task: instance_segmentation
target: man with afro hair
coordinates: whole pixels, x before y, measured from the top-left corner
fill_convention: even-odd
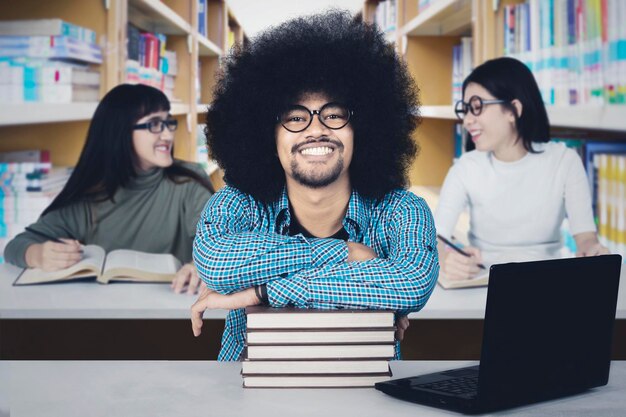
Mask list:
[[[406,68],[377,27],[341,11],[333,11],[291,20],[256,37],[250,44],[236,47],[225,61],[207,117],[206,135],[208,150],[224,171],[226,186],[209,201],[200,219],[194,244],[194,259],[198,274],[206,286],[192,309],[192,327],[196,337],[201,331],[203,312],[207,309],[229,309],[218,360],[240,360],[245,344],[246,317],[243,308],[254,305],[323,309],[388,309],[396,312],[399,341],[409,322],[405,315],[423,308],[432,291],[439,271],[435,230],[431,212],[424,200],[405,190],[408,170],[418,150],[410,135],[418,125],[418,91]],[[396,358],[401,357],[396,343]]]

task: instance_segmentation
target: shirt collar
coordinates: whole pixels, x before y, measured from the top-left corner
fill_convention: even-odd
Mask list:
[[[346,229],[349,235],[351,240],[361,241],[362,233],[366,228],[369,217],[367,211],[367,202],[357,191],[353,190],[350,197],[346,214],[343,221],[343,225]],[[276,209],[275,228],[276,233],[287,235],[291,221],[287,192],[285,187],[275,205]]]

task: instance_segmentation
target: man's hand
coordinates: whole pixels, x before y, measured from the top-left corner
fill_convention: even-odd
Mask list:
[[[478,266],[482,261],[481,251],[477,248],[468,246],[463,248],[463,250],[473,256],[468,257],[458,253],[446,247],[441,254],[441,268],[446,277],[452,280],[461,280],[468,279],[480,272],[481,270]]]
[[[395,336],[396,340],[401,341],[403,340],[404,334],[404,333],[409,326],[410,324],[408,317],[409,316],[402,316],[397,319],[396,324],[396,329]]]
[[[181,269],[177,272],[175,277],[171,284],[171,287],[175,293],[182,293],[186,285],[187,287],[186,294],[196,294],[198,290],[202,283],[200,279],[196,269],[193,263],[189,263],[182,266]]]
[[[25,253],[25,261],[28,266],[34,268],[39,268],[45,271],[54,271],[66,268],[78,262],[82,259],[82,246],[78,241],[69,239],[61,239],[64,243],[49,241],[39,244],[33,244],[28,247]]]
[[[232,310],[260,304],[260,301],[255,293],[254,288],[249,288],[242,291],[226,295],[218,293],[204,286],[197,301],[191,306],[191,318],[193,335],[197,337],[201,334],[202,318],[204,311],[208,309],[219,309]]]
[[[374,250],[366,245],[354,242],[346,242],[348,249],[348,257],[347,262],[364,261],[370,260],[378,257]]]

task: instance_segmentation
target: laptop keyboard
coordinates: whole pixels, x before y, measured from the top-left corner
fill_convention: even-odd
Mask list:
[[[431,383],[417,384],[415,386],[425,389],[456,395],[473,394],[477,392],[478,375],[474,375],[472,376],[467,376],[449,379]]]

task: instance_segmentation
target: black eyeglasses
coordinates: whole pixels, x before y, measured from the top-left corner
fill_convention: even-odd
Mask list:
[[[329,129],[337,130],[346,126],[349,122],[353,112],[344,105],[338,103],[333,102],[325,104],[320,110],[312,110],[300,105],[293,105],[281,113],[277,118],[277,122],[281,124],[285,129],[293,133],[301,132],[305,130],[311,125],[314,115],[318,115],[320,122]]]
[[[152,119],[147,122],[140,124],[135,125],[133,128],[134,130],[147,129],[152,133],[162,133],[166,126],[171,133],[176,130],[178,126],[178,121],[175,119],[171,119],[163,120],[158,118],[156,119]]]
[[[457,117],[462,120],[469,111],[475,116],[479,116],[482,112],[485,105],[506,103],[506,100],[493,99],[489,100],[485,100],[478,96],[471,96],[468,102],[464,102],[461,100],[457,101],[456,105],[454,110]]]

